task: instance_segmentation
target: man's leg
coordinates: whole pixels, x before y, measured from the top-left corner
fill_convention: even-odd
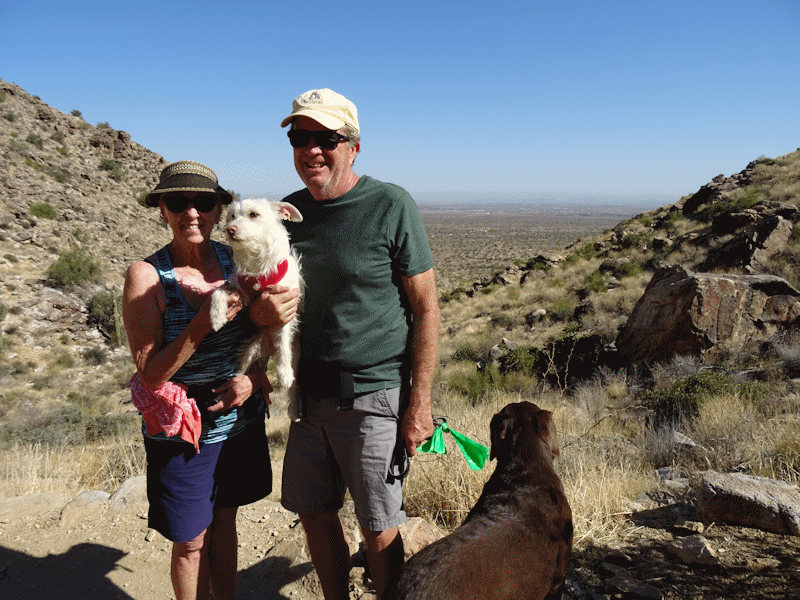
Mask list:
[[[349,583],[350,561],[349,549],[345,536],[344,531],[337,512],[327,513],[300,513],[299,517],[304,528],[312,560],[321,583],[325,600],[348,600],[349,594]]]
[[[385,531],[377,532],[361,529],[367,546],[367,556],[369,564],[371,577],[376,590],[378,600],[382,599],[387,586],[398,576],[404,561],[404,547],[398,528],[394,527]]]

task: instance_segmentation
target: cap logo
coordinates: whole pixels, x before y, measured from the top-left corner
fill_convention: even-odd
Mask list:
[[[306,102],[315,104],[319,104],[323,103],[321,96],[318,91],[315,90],[308,95],[305,99]]]

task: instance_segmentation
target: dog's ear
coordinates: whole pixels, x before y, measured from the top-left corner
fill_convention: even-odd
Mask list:
[[[288,220],[294,222],[302,222],[303,218],[299,210],[292,204],[284,202],[276,202],[274,207],[279,217],[284,220]]]
[[[547,410],[541,410],[537,415],[537,428],[538,434],[545,442],[549,447],[552,454],[555,457],[559,456],[560,451],[557,438],[556,427],[552,417],[552,412]]]
[[[513,442],[513,432],[514,416],[504,409],[493,417],[490,423],[490,435],[491,439],[490,460],[497,458],[499,462],[503,462],[511,457],[511,450]]]

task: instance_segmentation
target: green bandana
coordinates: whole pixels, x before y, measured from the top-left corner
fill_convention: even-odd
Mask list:
[[[484,466],[489,454],[487,447],[467,437],[460,433],[449,428],[447,424],[445,423],[437,427],[431,438],[418,447],[417,451],[425,453],[447,454],[443,434],[448,431],[455,440],[469,467],[473,470],[481,470]]]

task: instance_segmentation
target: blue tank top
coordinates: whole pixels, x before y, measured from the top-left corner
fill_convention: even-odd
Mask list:
[[[212,331],[205,336],[194,353],[169,380],[189,385],[189,397],[195,397],[202,417],[202,431],[199,441],[203,443],[213,443],[222,441],[239,433],[252,421],[263,418],[265,407],[261,390],[254,393],[243,405],[224,412],[209,413],[206,409],[212,399],[211,388],[233,377],[237,372],[239,355],[245,343],[257,332],[243,310],[218,331]],[[198,312],[185,300],[177,281],[166,245],[148,259],[156,268],[166,295],[166,307],[163,317],[164,346],[170,344],[189,324]],[[213,241],[212,246],[220,263],[224,277],[228,278],[234,269],[234,262],[223,245]],[[180,440],[178,436],[168,438],[162,433],[151,437]]]

